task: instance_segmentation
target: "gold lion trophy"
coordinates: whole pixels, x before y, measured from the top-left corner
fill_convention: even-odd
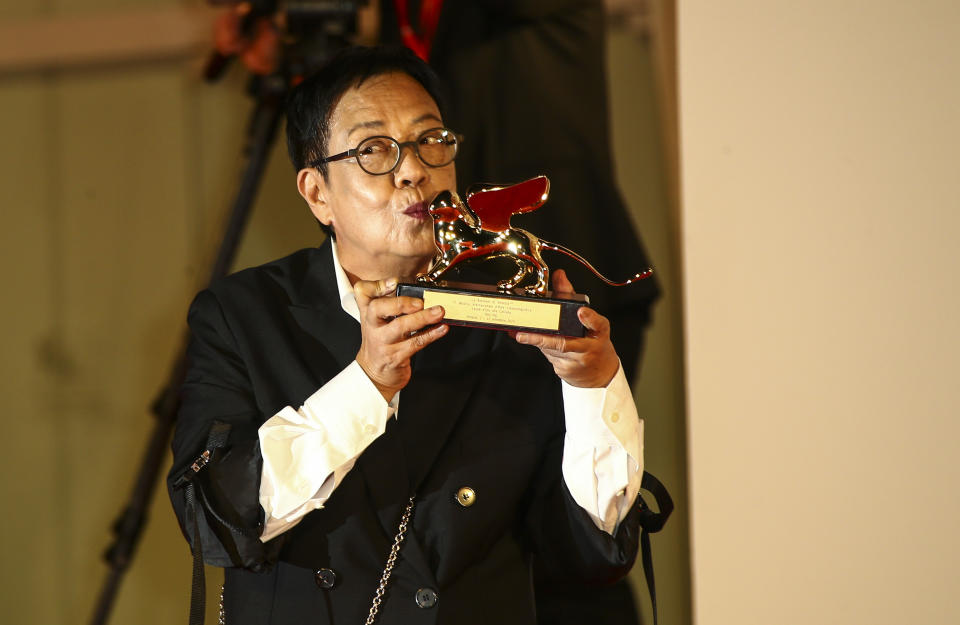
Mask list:
[[[549,193],[549,181],[546,176],[540,176],[509,186],[475,185],[468,190],[465,201],[452,191],[442,191],[430,204],[428,211],[433,219],[437,252],[432,266],[412,283],[398,284],[397,295],[423,298],[425,307],[440,305],[445,309],[444,323],[494,329],[524,331],[578,337],[584,337],[586,330],[577,317],[579,308],[589,305],[589,297],[583,294],[552,293],[549,289],[549,269],[541,256],[544,249],[560,252],[580,262],[605,283],[614,286],[624,286],[648,277],[653,273],[649,268],[620,283],[606,278],[579,254],[559,244],[544,240],[523,229],[511,227],[510,218],[514,215],[533,211],[544,205]],[[473,263],[495,258],[508,258],[516,265],[516,273],[490,284],[446,281],[440,277],[452,268],[467,261]]]

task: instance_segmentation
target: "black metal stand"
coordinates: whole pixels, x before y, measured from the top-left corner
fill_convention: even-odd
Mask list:
[[[100,594],[90,624],[105,625],[113,605],[123,575],[131,562],[146,520],[148,508],[158,482],[160,470],[168,453],[169,444],[178,409],[180,388],[186,372],[186,349],[189,335],[187,333],[167,379],[152,407],[156,422],[146,448],[129,501],[113,525],[114,541],[105,552],[104,557],[110,568]],[[282,113],[287,82],[282,75],[276,74],[268,77],[252,79],[251,88],[256,101],[249,123],[244,151],[246,162],[218,252],[210,272],[208,282],[225,275],[231,266],[261,180]]]

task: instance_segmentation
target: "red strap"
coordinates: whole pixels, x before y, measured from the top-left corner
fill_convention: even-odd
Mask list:
[[[428,61],[430,52],[437,27],[444,0],[422,0],[420,8],[419,24],[422,35],[416,32],[410,22],[407,0],[394,0],[395,10],[403,44],[425,61]]]

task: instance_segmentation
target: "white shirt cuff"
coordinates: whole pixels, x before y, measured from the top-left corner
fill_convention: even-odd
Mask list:
[[[308,512],[320,508],[353,465],[363,450],[384,432],[387,419],[395,413],[397,396],[388,404],[355,360],[307,399],[298,411],[288,405],[258,428],[263,464],[260,491],[260,503],[266,514],[266,524],[260,540],[265,541],[293,527]]]
[[[639,419],[632,394],[621,366],[606,388],[579,388],[562,382],[566,427],[562,469],[565,482],[573,498],[590,516],[598,528],[612,535],[629,510],[639,491],[643,470],[643,421]]]

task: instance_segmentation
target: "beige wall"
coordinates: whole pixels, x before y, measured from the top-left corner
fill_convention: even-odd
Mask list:
[[[699,624],[960,623],[955,565],[960,557],[960,498],[956,495],[960,348],[958,279],[960,100],[960,7],[955,1],[692,2],[679,3],[679,36],[687,366],[695,615]]]

